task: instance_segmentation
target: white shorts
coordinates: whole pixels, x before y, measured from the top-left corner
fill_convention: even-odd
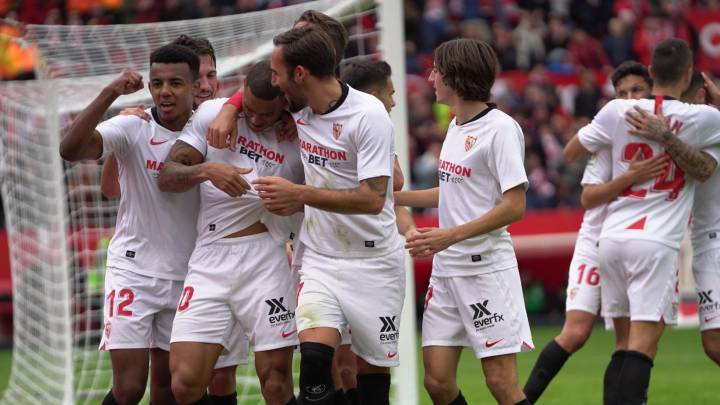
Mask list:
[[[230,347],[222,352],[217,361],[214,368],[217,369],[233,366],[237,366],[239,363],[245,365],[249,363],[249,339],[242,329],[238,322],[234,322],[232,327],[233,329],[230,336]]]
[[[693,261],[693,273],[698,294],[698,305],[701,331],[720,328],[720,249],[711,249],[694,256]]]
[[[351,339],[352,351],[370,364],[381,367],[393,367],[399,365],[398,346],[400,319],[405,289],[404,252],[400,249],[384,256],[369,258],[351,258],[326,256],[306,247],[301,272],[301,281],[298,293],[297,322],[299,331],[319,327],[335,328],[341,333],[346,326],[352,330]]]
[[[295,293],[288,264],[285,247],[277,244],[267,232],[256,235],[238,238],[222,239],[209,245],[196,248],[190,259],[189,270],[173,327],[171,342],[188,341],[220,344],[230,350],[233,321],[238,322],[241,329],[247,333],[255,351],[264,351],[298,345],[295,321]]]
[[[439,277],[431,276],[430,284],[425,300],[422,328],[422,346],[471,347],[478,359],[533,350],[534,346],[526,312],[518,268],[504,270],[476,275],[449,277]]]
[[[599,252],[602,286],[601,291],[602,315],[609,318],[629,317],[631,321],[648,321],[657,322],[661,320],[670,325],[677,323],[678,290],[678,251],[660,243],[644,240],[625,240],[601,239]]]
[[[599,314],[600,306],[601,294],[599,265],[597,255],[592,255],[580,253],[576,251],[573,256],[569,269],[568,282],[566,301],[566,311],[574,310],[578,310],[590,313],[594,315]]]
[[[103,307],[104,329],[100,344],[100,350],[154,348],[158,348],[169,351],[170,336],[175,312],[182,288],[182,281],[162,279],[143,275],[127,270],[108,267],[105,276],[105,299]]]

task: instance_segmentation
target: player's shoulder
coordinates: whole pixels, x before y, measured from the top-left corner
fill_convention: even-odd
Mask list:
[[[352,109],[356,114],[363,115],[370,117],[385,117],[389,119],[389,116],[382,102],[376,97],[368,93],[360,91],[348,86],[348,95],[346,101],[348,103],[348,107]]]
[[[195,112],[195,116],[202,117],[210,116],[215,117],[220,111],[228,99],[229,98],[218,98],[210,100],[202,102]]]
[[[452,119],[451,126],[459,130],[466,130],[476,132],[480,130],[492,134],[503,134],[515,132],[522,133],[520,126],[513,117],[491,104],[489,107],[481,112],[475,117],[468,122],[462,125],[457,124],[456,118]]]

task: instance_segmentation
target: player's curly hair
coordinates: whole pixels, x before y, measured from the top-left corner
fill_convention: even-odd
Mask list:
[[[491,89],[495,79],[498,65],[497,57],[491,46],[485,42],[477,39],[461,38],[448,41],[437,47],[434,52],[434,67],[442,76],[443,83],[455,91],[461,99],[468,101],[489,101]]]
[[[184,46],[172,44],[168,44],[160,47],[153,51],[150,56],[150,66],[154,63],[170,64],[187,63],[194,80],[196,80],[199,76],[199,67],[200,63],[199,58],[195,53],[188,48]]]
[[[653,83],[648,71],[647,67],[636,61],[625,61],[616,68],[613,72],[611,76],[611,80],[613,87],[617,87],[619,81],[626,77],[630,75],[635,75],[641,77],[648,85],[648,86],[652,87]]]
[[[214,49],[212,45],[208,39],[204,38],[191,37],[184,34],[183,33],[170,43],[172,44],[184,46],[190,48],[194,52],[200,57],[207,55],[211,57],[214,65],[216,62],[216,58]]]

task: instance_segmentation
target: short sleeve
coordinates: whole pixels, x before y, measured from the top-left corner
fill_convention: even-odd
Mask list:
[[[508,117],[511,122],[507,125],[503,125],[493,137],[489,168],[500,186],[502,194],[519,185],[524,185],[527,189],[528,181],[524,165],[524,137],[521,129],[515,121]]]
[[[355,143],[357,147],[357,165],[358,181],[376,177],[391,177],[393,164],[394,150],[394,142],[393,127],[388,114],[380,105],[379,100],[377,108],[373,108],[364,116],[360,120],[357,131],[355,134]]]
[[[700,148],[705,152],[715,159],[716,162],[720,162],[720,111],[708,106],[702,106],[702,111],[703,113],[700,121],[704,126],[703,134],[700,138],[701,142]]]
[[[606,147],[597,151],[597,152],[592,155],[587,164],[581,181],[581,185],[595,185],[604,184],[612,180],[612,153],[610,148]]]
[[[102,157],[105,158],[111,154],[122,155],[126,154],[137,140],[140,135],[139,132],[143,121],[139,117],[127,115],[127,116],[119,115],[101,123],[96,127],[96,131],[100,134],[103,140],[103,146]]]
[[[226,99],[216,99],[203,102],[195,112],[183,129],[178,141],[181,141],[191,146],[200,152],[205,157],[207,153],[207,134],[209,125],[218,114]]]
[[[243,111],[243,95],[244,95],[242,90],[239,90],[228,99],[227,100],[225,104],[227,104],[232,105],[238,109],[238,113]]]
[[[618,113],[621,100],[613,100],[605,105],[596,115],[591,122],[578,131],[578,139],[584,148],[593,153],[604,147],[611,145],[613,136],[618,128],[620,122],[624,122],[624,117]]]

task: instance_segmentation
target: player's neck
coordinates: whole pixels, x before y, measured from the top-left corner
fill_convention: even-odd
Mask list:
[[[328,111],[341,99],[343,91],[340,82],[334,77],[329,77],[325,79],[315,79],[308,83],[307,94],[308,105],[314,114],[322,114]]]
[[[651,96],[659,96],[672,97],[678,99],[681,97],[684,90],[680,85],[674,86],[660,86],[656,85],[652,87]]]
[[[485,102],[479,101],[470,101],[460,100],[452,106],[453,110],[455,111],[456,121],[457,125],[462,125],[470,120],[475,117],[483,111],[489,107]]]
[[[171,131],[177,132],[183,129],[190,118],[192,111],[177,117],[176,119],[169,121],[164,120],[163,118],[158,116],[158,123],[163,127]]]

